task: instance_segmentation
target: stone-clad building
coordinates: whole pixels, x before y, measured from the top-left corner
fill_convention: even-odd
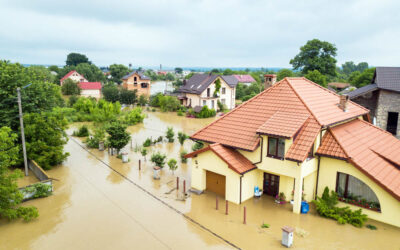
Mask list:
[[[400,138],[400,123],[399,119],[400,107],[400,67],[377,67],[375,71],[372,83],[368,85],[351,92],[348,94],[351,100],[369,109],[370,111],[371,118],[374,124]]]

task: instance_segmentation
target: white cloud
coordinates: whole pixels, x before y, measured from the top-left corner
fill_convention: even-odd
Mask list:
[[[0,1],[0,58],[27,63],[63,64],[68,53],[73,51],[84,53],[97,65],[108,65],[112,63],[120,63],[146,66],[162,64],[172,66],[202,66],[289,67],[289,61],[306,41],[315,38],[332,42],[338,47],[338,64],[351,60],[356,62],[366,61],[373,65],[398,65],[398,59],[400,39],[400,18],[397,14],[400,4],[396,1],[332,1],[306,0],[300,1],[226,0],[201,0],[185,1],[181,0],[113,1],[47,1],[43,0],[29,1]]]

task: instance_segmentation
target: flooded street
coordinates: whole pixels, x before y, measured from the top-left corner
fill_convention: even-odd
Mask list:
[[[39,209],[40,217],[29,223],[0,221],[0,249],[203,249],[207,248],[221,249],[238,247],[245,249],[285,249],[281,244],[281,227],[288,225],[296,228],[293,248],[300,249],[400,249],[400,229],[373,221],[367,222],[378,227],[375,232],[364,227],[360,229],[349,225],[338,225],[335,221],[319,217],[313,210],[308,214],[302,215],[292,213],[290,204],[281,205],[274,203],[272,197],[264,196],[259,199],[251,199],[240,205],[229,204],[229,215],[225,215],[225,201],[220,197],[219,211],[215,209],[216,195],[207,192],[201,195],[189,193],[187,197],[182,194],[183,180],[188,191],[190,184],[191,160],[186,164],[181,164],[179,155],[182,150],[191,151],[192,141],[187,140],[182,147],[177,140],[173,143],[162,142],[150,147],[146,161],[140,153],[134,151],[135,145],[141,145],[146,138],[164,136],[168,126],[173,126],[176,135],[179,130],[189,135],[216,119],[192,119],[180,117],[173,113],[146,112],[148,116],[143,123],[128,128],[134,141],[124,149],[128,154],[130,162],[125,163],[105,151],[101,152],[96,149],[87,150],[79,138],[71,138],[65,148],[71,155],[63,165],[47,172],[50,176],[59,180],[54,182],[56,191],[50,197],[28,201],[23,205],[34,205]],[[160,180],[153,180],[152,164],[149,159],[152,153],[157,151],[167,154],[167,161],[171,158],[177,159],[179,167],[173,174],[166,165],[162,171]],[[243,209],[245,205],[247,209],[247,224],[243,225]],[[176,190],[176,177],[180,178],[180,189]],[[262,222],[271,225],[268,229],[261,229]],[[71,134],[75,125],[67,132]],[[139,170],[139,158],[141,162],[141,170]]]

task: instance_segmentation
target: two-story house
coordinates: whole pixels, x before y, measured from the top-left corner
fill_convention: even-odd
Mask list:
[[[348,93],[351,100],[369,109],[374,124],[383,129],[391,133],[400,139],[400,115],[399,117],[400,109],[400,67],[376,67],[376,69],[371,84],[365,86]]]
[[[142,73],[143,72],[133,71],[122,78],[122,84],[123,88],[130,90],[137,90],[137,94],[138,96],[142,95],[149,96],[151,95],[151,79],[147,76]]]
[[[302,200],[310,201],[321,195],[326,187],[337,192],[340,198],[339,206],[349,206],[353,209],[362,209],[370,218],[400,227],[400,160],[400,140],[363,119],[368,117],[369,110],[350,101],[347,96],[341,96],[304,78],[285,78],[191,136],[192,140],[204,142],[205,147],[185,156],[192,159],[191,187],[201,191],[205,190],[216,193],[231,202],[239,204],[253,197],[256,186],[263,190],[263,194],[274,196],[283,192],[288,200],[293,200],[293,212],[299,213]]]
[[[190,79],[184,80],[183,85],[178,90],[182,105],[189,107],[203,106],[207,105],[209,108],[216,109],[218,108],[217,103],[219,101],[223,104],[229,109],[233,109],[235,106],[235,100],[236,88],[238,81],[234,76],[230,75],[226,76],[222,75],[204,74],[194,74]]]
[[[80,95],[86,97],[92,97],[97,98],[97,99],[101,97],[101,93],[102,85],[100,82],[89,82],[85,77],[74,70],[73,70],[68,73],[62,78],[60,80],[60,85],[62,86],[65,81],[65,80],[70,79],[75,82],[77,83],[81,90]]]
[[[63,77],[60,80],[60,86],[62,86],[64,81],[67,79],[70,79],[76,82],[88,82],[88,81],[83,75],[79,74],[76,70],[72,70]]]

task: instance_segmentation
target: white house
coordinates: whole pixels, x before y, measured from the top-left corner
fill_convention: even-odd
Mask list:
[[[88,82],[88,80],[82,75],[77,72],[78,71],[73,70],[68,73],[62,78],[60,80],[60,85],[62,86],[64,81],[67,79],[70,79],[76,82]]]
[[[218,109],[217,102],[219,101],[223,104],[229,109],[233,109],[235,106],[235,94],[236,88],[238,81],[235,77],[231,75],[227,76],[220,75],[204,74],[195,74],[189,79],[184,81],[183,86],[178,90],[179,94],[179,99],[181,100],[181,104],[190,107],[203,106],[207,105],[209,108]],[[220,87],[219,91],[215,91],[216,89],[216,83],[220,82]]]

